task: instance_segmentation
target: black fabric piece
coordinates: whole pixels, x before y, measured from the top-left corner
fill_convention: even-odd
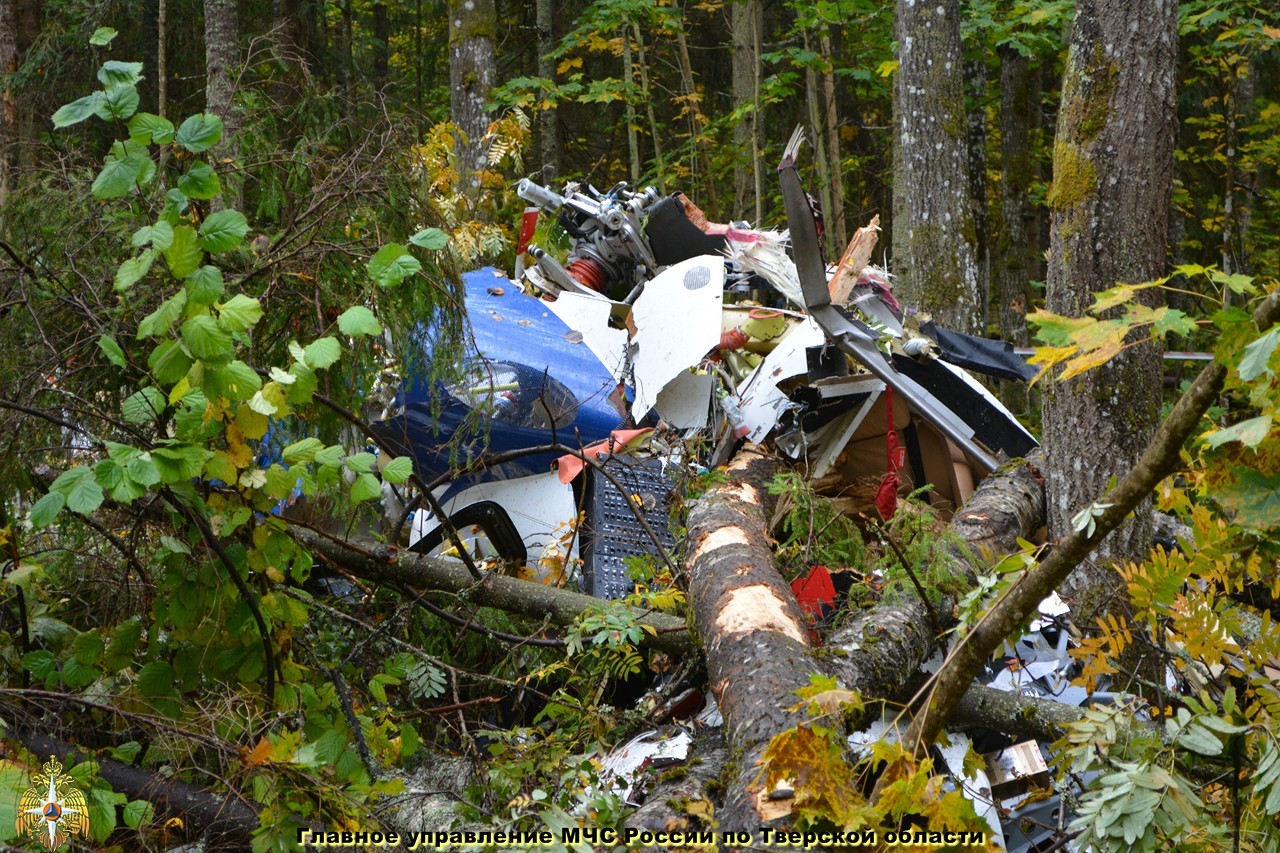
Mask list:
[[[918,431],[914,419],[902,430],[907,452],[907,460],[912,473],[913,489],[921,487],[927,483],[922,452],[920,447]]]
[[[931,394],[974,431],[978,440],[991,449],[1002,451],[1011,459],[1024,456],[1038,445],[1021,428],[977,390],[936,362],[920,363],[911,358],[894,354],[893,363],[898,371],[912,379]]]
[[[920,324],[921,331],[936,341],[942,352],[942,359],[952,364],[998,378],[1017,381],[1027,381],[1037,373],[1037,368],[1027,364],[1023,358],[1015,353],[1012,344],[1006,341],[998,341],[965,334],[938,327],[932,322]]]
[[[708,235],[690,221],[685,213],[683,205],[674,194],[659,201],[649,213],[645,229],[655,260],[662,265],[670,265],[703,255],[724,255],[726,244],[724,235]]]

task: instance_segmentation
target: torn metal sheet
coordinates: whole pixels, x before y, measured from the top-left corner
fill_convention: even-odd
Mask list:
[[[806,317],[804,322],[793,327],[739,389],[738,399],[744,422],[749,431],[746,436],[748,441],[758,443],[772,430],[783,411],[790,403],[789,398],[778,388],[778,384],[789,378],[806,373],[808,368],[806,350],[812,346],[819,346],[825,342],[825,336],[816,323]]]
[[[639,795],[643,792],[638,777],[649,767],[660,768],[680,763],[687,759],[692,736],[681,729],[669,737],[664,737],[657,731],[644,732],[621,747],[612,751],[602,760],[600,778],[608,782],[610,791],[617,793],[628,805],[639,805]]]
[[[701,429],[709,426],[712,395],[716,379],[710,374],[696,373],[686,370],[676,376],[659,394],[655,404],[656,411],[668,425],[676,429]]]
[[[719,343],[724,281],[724,258],[701,256],[670,267],[649,282],[635,304],[632,315],[635,326],[633,368],[635,399],[631,409],[633,418],[639,421],[649,414],[665,386],[690,367],[698,364]]]
[[[571,337],[565,339],[571,341],[575,332],[578,338],[615,377],[623,378],[627,344],[627,336],[625,330],[610,328],[609,321],[615,303],[601,297],[565,292],[554,301],[543,304],[571,330]]]

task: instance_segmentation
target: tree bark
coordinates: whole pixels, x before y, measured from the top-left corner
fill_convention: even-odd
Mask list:
[[[18,137],[18,114],[16,98],[11,81],[18,68],[19,61],[16,0],[0,0],[0,72],[5,78],[3,89],[0,93],[0,223],[3,223],[3,207],[12,188],[14,168],[16,164],[16,145]]]
[[[726,742],[735,763],[723,806],[717,814],[722,829],[753,831],[790,812],[789,803],[776,804],[757,779],[764,750],[776,734],[804,722],[804,713],[787,710],[799,702],[795,692],[810,684],[810,675],[823,669],[811,655],[805,620],[788,584],[780,577],[773,559],[765,505],[772,463],[751,446],[739,452],[727,468],[730,483],[705,493],[689,512],[686,563],[696,631],[705,653],[709,683],[725,721]]]
[[[387,87],[390,51],[390,35],[388,13],[388,8],[386,2],[377,2],[372,5],[373,31],[373,66],[375,87],[380,93]]]
[[[237,210],[240,205],[240,185],[236,162],[239,158],[238,135],[238,117],[234,106],[235,86],[234,72],[239,68],[239,27],[237,3],[233,0],[205,0],[206,110],[220,118],[223,124],[222,138],[216,149],[218,160],[228,165],[220,171],[223,203]]]
[[[741,0],[731,5],[732,74],[733,108],[742,115],[733,128],[734,149],[737,154],[734,167],[734,217],[739,218],[757,217],[756,176],[759,160],[757,139],[758,129],[755,76],[759,61],[756,45],[756,34],[759,26],[760,8],[759,0]]]
[[[996,241],[993,279],[999,335],[1017,346],[1026,346],[1028,342],[1026,316],[1030,293],[1032,253],[1039,248],[1038,234],[1034,231],[1028,196],[1033,179],[1029,129],[1032,119],[1033,81],[1027,58],[1012,48],[1004,47],[1000,49],[1000,232]],[[1002,398],[1014,411],[1023,411],[1026,407],[1025,383],[1004,382]]]
[[[828,229],[831,235],[830,244],[833,248],[832,254],[845,244],[847,232],[844,205],[844,188],[839,136],[840,121],[835,86],[832,43],[829,29],[824,29],[819,35],[819,43],[824,64],[822,83],[826,154],[831,184],[831,206],[825,213]]]
[[[145,800],[153,804],[159,818],[178,817],[187,822],[189,831],[197,835],[203,834],[218,844],[229,845],[225,849],[247,846],[259,824],[258,815],[241,800],[227,794],[221,794],[108,758],[93,756],[100,777],[116,791],[134,799]],[[69,744],[41,734],[29,733],[21,735],[22,745],[35,755],[45,760],[52,755],[64,760],[70,766],[90,759]]]
[[[1047,308],[1062,315],[1083,316],[1097,292],[1121,282],[1136,283],[1154,279],[1164,272],[1176,122],[1175,81],[1177,45],[1177,7],[1174,0],[1135,4],[1122,0],[1080,0],[1064,77],[1054,156],[1054,183],[1048,199],[1053,212]],[[1108,364],[1067,382],[1051,383],[1045,390],[1044,445],[1048,448],[1049,534],[1058,539],[1072,531],[1072,518],[1106,490],[1109,477],[1129,472],[1151,439],[1159,416],[1162,360],[1155,343],[1128,347]],[[1085,621],[1119,581],[1106,565],[1117,559],[1142,559],[1151,546],[1152,506],[1146,499],[1136,509],[1134,518],[1103,542],[1061,590]]]
[[[980,331],[985,331],[990,291],[990,252],[987,190],[987,161],[986,154],[987,136],[985,103],[986,99],[986,66],[984,57],[964,61],[964,73],[968,104],[966,126],[966,134],[968,157],[968,191],[973,210],[975,239],[974,248],[977,267],[977,283]]]
[[[557,625],[568,625],[584,614],[601,606],[600,599],[580,593],[492,573],[478,583],[461,563],[404,552],[395,552],[372,540],[358,539],[343,543],[303,530],[294,530],[295,537],[316,555],[363,579],[466,596],[471,603],[533,618],[545,618]],[[646,634],[640,645],[674,654],[686,654],[690,647],[690,638],[684,620],[663,614],[637,610],[632,613],[640,624],[653,626],[656,634]]]
[[[941,631],[955,623],[946,608],[945,623],[933,629],[929,610],[915,597],[881,605],[858,616],[850,626],[828,637],[825,645],[832,653],[821,662],[812,656],[806,627],[790,588],[777,573],[767,535],[764,485],[770,464],[750,448],[738,454],[728,468],[729,482],[706,493],[690,511],[686,564],[695,628],[706,655],[709,683],[725,720],[725,742],[734,762],[723,805],[716,814],[722,828],[752,830],[790,814],[790,800],[770,801],[757,782],[761,754],[774,736],[806,720],[802,713],[786,710],[797,704],[796,690],[809,685],[811,673],[835,674],[844,688],[856,690],[867,699],[897,697],[908,673],[913,673],[933,653]],[[1015,462],[983,482],[952,520],[951,527],[968,546],[948,552],[958,574],[974,575],[988,562],[1017,548],[1017,539],[1029,537],[1042,525],[1044,501],[1043,486],[1034,459]],[[656,806],[645,819],[651,822],[668,813]],[[868,710],[853,725],[860,725],[876,704],[868,701]]]
[[[484,166],[481,142],[489,123],[487,104],[496,79],[495,39],[496,35],[496,9],[494,0],[448,0],[450,58],[451,118],[467,138],[459,153],[464,173],[470,173],[473,190],[478,188],[478,179],[474,174]]]
[[[905,301],[931,313],[940,325],[966,333],[978,333],[984,313],[979,294],[974,211],[968,191],[968,161],[961,50],[959,0],[940,0],[936,3],[897,0],[895,22],[899,66],[894,76],[894,162],[893,229],[894,271],[899,275],[895,288]]]
[[[557,108],[550,102],[551,93],[545,89],[542,93],[542,103],[538,106],[539,146],[540,158],[544,176],[559,174],[559,128]],[[536,0],[536,24],[538,32],[538,55],[537,72],[539,77],[551,84],[555,76],[555,64],[551,54],[555,46],[555,0]]]

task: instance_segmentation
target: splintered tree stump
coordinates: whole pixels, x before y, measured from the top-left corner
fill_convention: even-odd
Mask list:
[[[711,690],[724,717],[729,766],[724,803],[717,816],[721,829],[754,831],[790,813],[790,800],[772,801],[761,777],[761,758],[772,737],[804,721],[802,715],[788,710],[799,702],[796,691],[810,683],[810,674],[822,669],[811,656],[805,620],[791,590],[777,570],[767,532],[766,485],[773,464],[750,445],[728,464],[729,483],[712,488],[695,503],[689,515],[686,561],[696,632],[704,648]]]

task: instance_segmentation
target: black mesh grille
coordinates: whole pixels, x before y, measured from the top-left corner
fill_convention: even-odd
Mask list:
[[[605,458],[604,467],[622,487],[623,494],[604,476],[593,471],[589,481],[588,514],[583,533],[583,572],[586,591],[593,596],[605,599],[621,598],[631,592],[634,586],[626,570],[626,558],[647,555],[658,556],[653,542],[627,505],[634,495],[639,497],[639,508],[652,529],[669,553],[675,545],[668,521],[674,481],[663,469],[661,460],[649,459],[642,462],[630,457],[614,457]]]

